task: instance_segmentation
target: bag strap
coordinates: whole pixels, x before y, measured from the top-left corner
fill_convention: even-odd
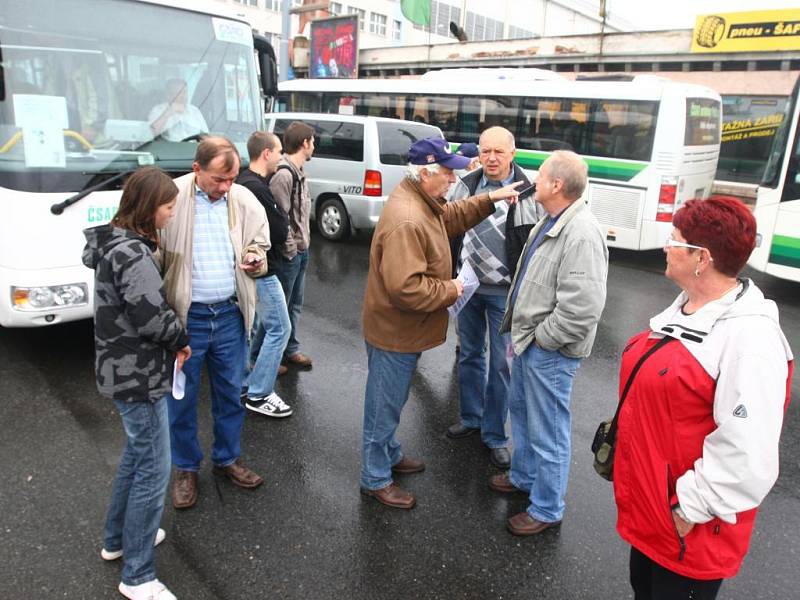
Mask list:
[[[288,170],[292,177],[292,186],[290,194],[290,211],[291,213],[291,208],[294,204],[294,200],[296,195],[295,189],[299,187],[300,179],[296,172],[289,165],[285,164],[279,164],[275,172],[276,173],[281,170]]]
[[[615,441],[619,414],[625,400],[632,385],[634,379],[644,362],[659,349],[668,343],[676,339],[668,336],[662,338],[641,356],[633,368],[624,387],[608,433],[607,439],[611,442]]]

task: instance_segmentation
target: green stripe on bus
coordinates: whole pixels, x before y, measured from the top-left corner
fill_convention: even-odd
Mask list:
[[[615,180],[620,181],[629,181],[647,167],[648,163],[636,163],[624,162],[611,159],[593,158],[584,158],[589,167],[589,177]],[[523,168],[538,170],[543,162],[550,156],[551,152],[544,152],[525,150],[516,150],[515,157],[517,164]],[[458,144],[450,143],[453,153],[457,149]]]
[[[611,179],[621,181],[629,181],[647,167],[647,163],[633,163],[597,158],[584,158],[589,167],[589,177]],[[515,157],[517,163],[524,168],[538,170],[543,162],[551,155],[547,152],[541,152],[518,150]]]
[[[786,266],[800,268],[800,238],[778,235],[774,235],[769,257],[769,262]]]

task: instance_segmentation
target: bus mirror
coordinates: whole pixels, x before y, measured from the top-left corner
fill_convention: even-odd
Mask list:
[[[260,35],[253,35],[254,47],[258,54],[258,58],[262,96],[269,99],[274,98],[277,94],[277,84],[278,80],[277,71],[276,59],[273,47],[265,37]]]

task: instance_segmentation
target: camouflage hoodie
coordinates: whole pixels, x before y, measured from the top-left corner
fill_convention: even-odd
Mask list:
[[[174,311],[168,306],[162,287],[162,280],[153,255],[156,244],[133,232],[108,225],[83,230],[87,241],[82,257],[83,263],[95,271],[94,313],[96,357],[95,364],[98,389],[105,396],[126,402],[139,401],[155,401],[165,396],[171,389],[171,378],[174,358],[172,353],[188,344],[189,339]]]

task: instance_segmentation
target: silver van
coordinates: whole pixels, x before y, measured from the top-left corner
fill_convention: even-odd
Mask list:
[[[315,129],[315,153],[305,166],[312,202],[311,218],[316,220],[321,235],[330,240],[343,240],[356,230],[375,228],[388,195],[401,182],[407,162],[407,153],[412,143],[425,137],[443,137],[440,128],[423,123],[378,117],[349,115],[308,113],[273,113],[267,115],[267,129],[281,138],[287,126],[294,121],[302,121]]]

